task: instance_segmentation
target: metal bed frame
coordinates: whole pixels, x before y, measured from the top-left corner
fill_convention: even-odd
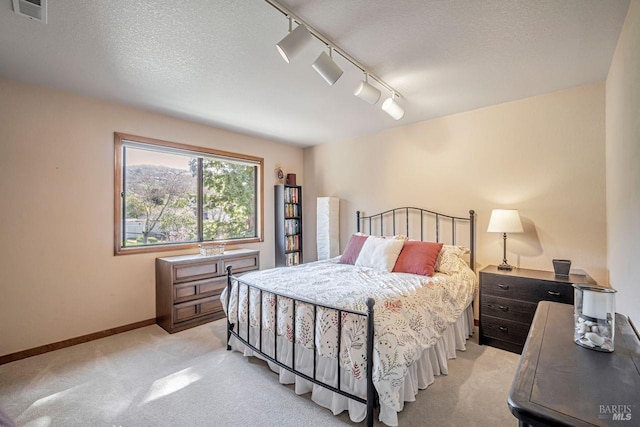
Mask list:
[[[266,289],[258,285],[247,282],[233,275],[231,266],[227,266],[227,312],[231,313],[230,300],[233,281],[237,281],[238,296],[235,309],[238,322],[238,331],[233,330],[237,325],[230,322],[227,314],[227,350],[231,350],[230,340],[232,335],[247,347],[265,359],[298,376],[348,398],[366,405],[366,427],[372,427],[374,423],[374,407],[378,405],[378,396],[373,383],[374,309],[374,298],[367,298],[366,303],[367,309],[364,313],[318,303],[301,298],[296,298]],[[338,312],[337,357],[337,388],[316,378],[316,371],[317,363],[316,358],[318,351],[316,347],[316,327],[313,328],[313,375],[309,376],[296,369],[295,364],[296,324],[296,303],[304,303],[313,307],[315,326],[317,319],[317,309],[320,307]],[[342,313],[348,313],[354,315],[365,317],[367,324],[366,353],[367,363],[366,386],[366,399],[347,392],[341,389],[341,365],[339,359],[341,349]],[[377,219],[380,225],[380,236],[384,235],[384,221],[386,216],[390,215],[393,223],[392,232],[396,235],[396,215],[405,215],[405,230],[409,236],[410,213],[420,214],[420,240],[424,239],[424,216],[430,216],[435,217],[436,241],[440,242],[440,219],[450,221],[452,230],[452,244],[456,244],[456,224],[469,222],[470,234],[470,266],[475,272],[475,211],[469,210],[469,217],[456,217],[418,208],[407,207],[393,209],[370,216],[362,216],[360,211],[356,211],[357,223],[357,229],[359,233],[368,219],[369,235]],[[246,339],[240,335],[240,299],[239,290],[241,284],[247,286],[248,296],[253,288],[258,291],[260,296],[260,309],[262,310],[264,292],[274,295],[276,308],[274,323],[274,349],[273,356],[269,355],[262,351],[263,322],[262,313],[260,314],[258,348],[250,343],[250,304],[247,304],[247,314]],[[278,332],[277,317],[278,297],[286,298],[292,301],[293,328],[292,359],[291,366],[277,360],[277,347]]]

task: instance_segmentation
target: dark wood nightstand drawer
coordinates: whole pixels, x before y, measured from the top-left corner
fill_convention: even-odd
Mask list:
[[[485,295],[492,295],[504,298],[516,299],[526,301],[535,301],[546,300],[564,303],[573,304],[574,298],[574,291],[571,284],[544,281],[540,280],[522,277],[481,273],[482,281],[481,292]]]
[[[483,314],[481,317],[481,321],[483,326],[483,335],[500,340],[509,342],[520,345],[524,345],[529,331],[530,323],[523,323],[487,316]]]
[[[532,321],[537,305],[535,302],[527,302],[519,300],[503,298],[490,295],[483,295],[481,305],[481,310],[482,314],[523,323],[529,323]]]

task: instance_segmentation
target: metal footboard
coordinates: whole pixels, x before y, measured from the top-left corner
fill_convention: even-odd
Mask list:
[[[374,298],[368,298],[366,302],[368,312],[364,313],[316,303],[302,298],[297,298],[262,288],[261,286],[249,283],[233,275],[231,266],[227,266],[227,350],[231,350],[230,341],[232,335],[251,350],[259,354],[267,360],[306,380],[346,397],[366,405],[366,425],[369,427],[373,426],[374,418],[374,410],[377,400],[377,394],[373,382],[373,348],[374,326]],[[367,362],[366,385],[366,400],[341,389],[341,369],[340,358],[342,335],[342,313],[365,317],[367,322],[366,354]],[[260,310],[262,310],[264,292],[275,296],[274,337],[274,352],[273,357],[262,351],[263,316],[261,311],[259,318],[259,335],[257,348],[250,343],[250,314],[251,305],[247,303],[247,322],[246,339],[241,336],[240,331],[240,284],[247,286],[247,294],[249,299],[251,289],[256,289],[260,296]],[[337,362],[337,388],[317,379],[316,371],[318,350],[316,344],[316,333],[317,311],[318,307],[337,311],[338,315]],[[304,303],[313,307],[313,375],[310,376],[296,369],[295,349],[296,345],[296,303]],[[277,310],[279,297],[286,298],[292,300],[293,328],[293,338],[291,367],[277,359],[278,339]],[[237,281],[238,298],[235,308],[230,307],[230,301],[233,281]],[[234,331],[235,325],[230,322],[228,314],[235,309],[238,326],[238,331]]]

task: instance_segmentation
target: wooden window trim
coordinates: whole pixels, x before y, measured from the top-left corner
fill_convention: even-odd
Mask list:
[[[263,242],[264,238],[264,158],[203,147],[155,139],[123,133],[115,132],[114,137],[114,255],[119,255],[171,251],[193,248],[197,248],[200,242],[179,243],[141,247],[122,247],[121,209],[122,173],[123,162],[122,155],[122,146],[124,141],[140,142],[161,147],[173,148],[202,154],[254,162],[259,164],[258,182],[256,187],[258,191],[257,211],[258,221],[257,237],[239,239],[221,240],[216,242],[225,243],[230,245]]]

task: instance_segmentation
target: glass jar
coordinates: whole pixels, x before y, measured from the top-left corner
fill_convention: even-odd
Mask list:
[[[575,325],[574,334],[574,342],[583,347],[604,352],[614,352],[615,319],[615,296],[616,290],[592,285],[582,284],[574,284],[574,321]]]

